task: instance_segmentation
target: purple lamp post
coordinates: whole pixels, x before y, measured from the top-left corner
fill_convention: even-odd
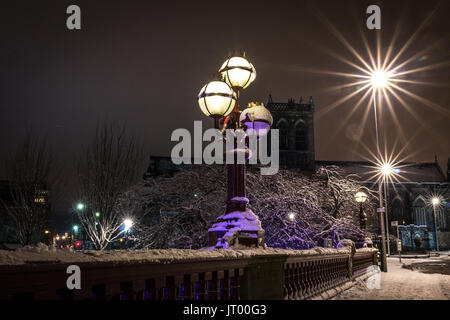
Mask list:
[[[247,109],[241,112],[238,104],[239,90],[244,89],[250,85],[256,77],[255,67],[244,57],[236,56],[226,60],[219,71],[222,80],[212,81],[203,87],[198,96],[198,101],[200,108],[205,115],[214,118],[217,130],[222,123],[222,133],[226,138],[225,129],[231,129],[243,133],[245,140],[245,149],[239,149],[237,141],[233,142],[233,149],[226,151],[232,153],[234,161],[226,164],[227,170],[227,197],[225,214],[218,217],[216,223],[208,230],[208,241],[211,248],[225,249],[235,247],[264,247],[264,231],[258,218],[247,206],[249,202],[246,196],[246,186],[245,163],[237,163],[238,155],[243,153],[246,160],[250,155],[248,147],[248,137],[254,134],[257,138],[267,135],[273,120],[269,111],[261,104],[250,103]]]

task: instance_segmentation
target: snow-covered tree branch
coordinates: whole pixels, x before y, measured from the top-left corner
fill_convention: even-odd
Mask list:
[[[341,239],[351,239],[358,242],[365,236],[359,228],[358,214],[359,208],[354,199],[355,192],[361,188],[352,177],[343,177],[337,167],[319,168],[317,174],[307,175],[298,171],[282,170],[275,176],[261,176],[258,171],[247,171],[247,191],[251,210],[260,217],[265,234],[265,241],[268,246],[301,249],[322,245],[325,239],[331,239],[333,246],[339,246]],[[134,199],[140,199],[142,209],[139,225],[134,232],[137,247],[164,248],[170,247],[187,248],[199,248],[207,246],[207,232],[218,216],[224,213],[226,192],[226,175],[223,166],[193,166],[184,168],[172,177],[164,176],[148,179],[133,189],[141,195]],[[373,210],[370,200],[366,204],[366,212],[370,214]]]

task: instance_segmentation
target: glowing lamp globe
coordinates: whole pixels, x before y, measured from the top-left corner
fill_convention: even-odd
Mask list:
[[[246,58],[242,57],[231,57],[225,61],[219,70],[219,72],[224,78],[228,85],[230,85],[232,88],[241,89],[248,87],[256,78],[256,71],[254,67]]]
[[[359,203],[364,203],[367,199],[368,198],[367,194],[361,191],[355,194],[355,200]]]
[[[273,122],[272,116],[268,109],[261,103],[255,103],[251,102],[248,106],[241,114],[239,119],[241,124],[245,127],[249,136],[254,136],[261,137],[267,135]]]
[[[378,71],[373,72],[371,76],[371,83],[373,88],[385,88],[388,83],[391,73],[380,70],[376,70]]]
[[[440,201],[437,197],[433,197],[435,198],[432,198],[432,203],[433,205],[437,205],[441,202]]]
[[[125,229],[125,231],[128,231],[133,225],[133,221],[130,219],[125,219],[123,222]]]
[[[390,175],[393,171],[393,169],[391,165],[387,164],[383,164],[381,167],[381,171],[383,175]]]
[[[224,117],[230,114],[236,102],[236,94],[228,84],[222,81],[212,81],[203,87],[200,91],[198,97],[198,101],[201,111],[207,116],[215,118],[219,118]]]

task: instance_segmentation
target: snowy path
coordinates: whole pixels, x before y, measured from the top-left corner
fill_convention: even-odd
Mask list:
[[[333,300],[431,300],[450,300],[450,257],[445,256],[438,258],[416,259],[403,259],[401,265],[397,258],[388,258],[388,273],[381,272],[381,285],[380,289],[368,289],[364,281],[360,281],[353,287],[335,297]],[[410,266],[419,264],[421,270],[413,270],[402,268],[402,264]],[[441,270],[436,271],[438,266]],[[448,274],[437,273],[435,272],[442,272]]]

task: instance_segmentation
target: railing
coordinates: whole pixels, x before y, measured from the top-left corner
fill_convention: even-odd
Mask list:
[[[68,290],[66,284],[67,279],[70,275],[65,272],[70,264],[64,263],[0,266],[0,299],[43,299],[72,300],[76,299],[105,300],[109,299],[126,300],[219,300],[262,299],[307,299],[350,280],[354,277],[362,274],[372,265],[377,263],[377,251],[359,250],[354,255],[347,253],[304,255],[292,255],[279,253],[267,255],[258,255],[228,259],[222,258],[196,259],[177,261],[144,262],[91,262],[77,263],[81,271],[81,289]]]

